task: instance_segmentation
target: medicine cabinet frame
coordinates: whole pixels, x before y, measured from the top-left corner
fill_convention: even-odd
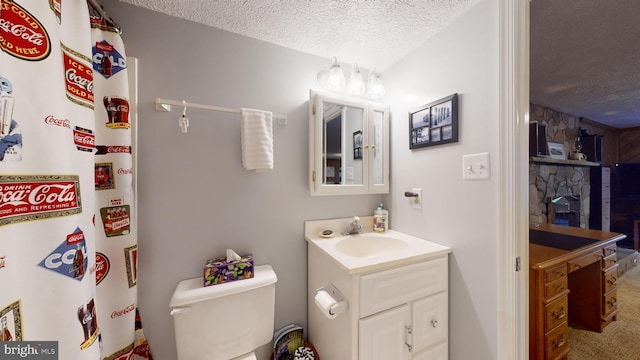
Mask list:
[[[389,106],[360,98],[310,89],[309,108],[309,187],[311,196],[374,194],[389,194]],[[339,125],[341,138],[338,152],[327,154],[327,124],[335,118],[342,116]],[[362,113],[361,127],[347,124],[352,116]],[[325,108],[338,109],[331,115],[323,116]],[[340,166],[328,166],[329,157],[333,158]],[[333,178],[336,183],[327,183],[327,177]],[[361,139],[363,144],[356,144],[357,139]],[[348,164],[355,164],[355,166],[345,166]]]

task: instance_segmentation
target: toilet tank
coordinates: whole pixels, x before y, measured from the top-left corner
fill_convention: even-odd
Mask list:
[[[173,317],[178,360],[227,360],[250,352],[272,340],[274,328],[275,293],[276,274],[270,265],[254,266],[254,277],[223,284],[204,287],[202,277],[182,281],[178,283],[170,302],[171,313]]]

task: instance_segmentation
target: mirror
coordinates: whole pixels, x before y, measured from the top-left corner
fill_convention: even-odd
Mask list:
[[[324,166],[325,170],[322,177],[322,183],[326,185],[331,184],[335,185],[342,184],[363,185],[362,166],[362,159],[363,155],[362,151],[363,141],[362,136],[364,113],[364,109],[328,102],[322,102],[324,124],[322,148]]]
[[[388,141],[388,107],[361,99],[332,94],[323,93],[312,90],[310,101],[310,157],[310,187],[312,195],[338,195],[376,193],[388,193],[388,155],[387,151]]]

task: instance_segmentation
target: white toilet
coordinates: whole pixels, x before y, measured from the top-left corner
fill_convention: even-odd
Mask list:
[[[276,274],[270,265],[254,266],[254,277],[218,285],[203,287],[203,277],[179,281],[170,302],[171,314],[173,316],[178,360],[256,360],[254,350],[272,340],[274,328],[275,293]]]

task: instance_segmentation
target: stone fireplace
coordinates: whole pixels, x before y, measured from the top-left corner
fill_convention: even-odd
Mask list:
[[[529,168],[529,199],[530,223],[545,223],[549,222],[549,211],[548,207],[551,199],[562,197],[571,196],[579,199],[580,204],[579,211],[579,225],[583,228],[588,228],[589,223],[590,175],[589,168],[585,167],[553,165],[530,163]]]

